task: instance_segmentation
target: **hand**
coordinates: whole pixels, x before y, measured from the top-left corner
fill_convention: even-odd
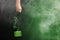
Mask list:
[[[17,12],[21,13],[22,11],[22,7],[21,6],[17,6],[16,9]]]

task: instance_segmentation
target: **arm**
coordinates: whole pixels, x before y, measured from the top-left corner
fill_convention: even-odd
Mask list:
[[[16,0],[16,11],[21,13],[22,12],[21,1],[22,0]]]

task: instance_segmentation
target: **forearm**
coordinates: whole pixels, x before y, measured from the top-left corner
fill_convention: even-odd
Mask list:
[[[16,0],[16,11],[21,13],[22,12],[21,1],[22,0]]]
[[[20,7],[21,5],[21,0],[16,0],[16,7]]]

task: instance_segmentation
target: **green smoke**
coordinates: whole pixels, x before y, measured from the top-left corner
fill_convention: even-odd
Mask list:
[[[23,29],[23,40],[60,40],[60,34],[59,36],[60,32],[59,33],[60,29],[60,0],[28,0],[30,1],[26,0],[25,3],[24,5],[23,3],[23,7],[24,9],[23,14],[24,14],[22,18],[23,18],[22,24],[24,25],[22,25]]]

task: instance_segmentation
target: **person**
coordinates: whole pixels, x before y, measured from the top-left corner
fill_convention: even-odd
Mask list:
[[[12,25],[10,23],[11,22],[12,14],[14,17],[13,12],[15,14],[15,11],[14,11],[15,10],[15,5],[16,5],[16,11],[21,13],[22,12],[22,7],[20,2],[21,0],[12,0],[12,1],[11,0],[6,0],[6,1],[5,0],[0,0],[0,38],[1,40],[15,40],[15,38],[13,37],[13,28],[12,28]],[[15,4],[15,3],[17,3]],[[8,11],[10,11],[8,12]],[[16,1],[16,2],[15,2]],[[13,5],[13,6],[12,5]],[[10,13],[11,12],[11,13]]]

